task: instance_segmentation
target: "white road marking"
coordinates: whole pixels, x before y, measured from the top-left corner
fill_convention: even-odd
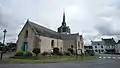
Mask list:
[[[116,57],[119,59],[120,59],[120,57]]]
[[[114,59],[116,59],[116,57],[111,57]]]
[[[110,59],[112,57],[107,57]]]
[[[102,57],[105,58],[107,57]]]
[[[103,57],[98,57],[101,58]]]
[[[21,65],[23,65],[22,63]]]
[[[101,56],[103,57],[97,57],[100,59],[105,58],[103,59],[108,59],[106,58],[111,59],[120,59],[120,57],[113,57],[107,56],[109,57],[105,57]]]

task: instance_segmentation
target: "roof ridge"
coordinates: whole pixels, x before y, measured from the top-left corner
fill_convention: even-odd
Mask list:
[[[57,32],[53,30],[43,26],[39,24],[35,23],[31,21],[28,22],[31,23],[44,28],[57,33]]]
[[[36,33],[36,34],[48,37],[55,38],[59,38],[60,40],[60,33],[59,33],[55,31],[40,25],[31,21],[28,21],[28,22],[33,29]]]

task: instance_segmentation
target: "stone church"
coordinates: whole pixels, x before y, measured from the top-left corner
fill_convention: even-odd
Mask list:
[[[37,24],[28,20],[27,21],[26,23],[20,32],[18,36],[17,49],[17,51],[31,51],[32,53],[33,48],[40,48],[42,54],[42,52],[51,52],[54,47],[58,47],[60,50],[60,51],[64,52],[62,51],[68,51],[66,50],[72,46],[73,46],[76,51],[81,50],[81,52],[85,53],[84,52],[84,43],[82,35],[79,35],[79,33],[73,34],[71,34],[69,26],[66,25],[65,16],[65,11],[63,14],[63,20],[61,26],[59,27],[57,32],[48,28],[45,27]]]

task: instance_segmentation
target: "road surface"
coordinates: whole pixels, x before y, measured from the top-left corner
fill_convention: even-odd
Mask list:
[[[117,57],[120,57],[119,55],[114,55],[103,54],[103,55],[98,56],[100,57],[96,57],[99,58],[91,61],[87,61],[81,62],[80,61],[68,62],[54,63],[34,63],[32,64],[33,63],[29,64],[31,63],[27,64],[29,63],[24,64],[12,63],[0,63],[0,68],[120,68],[120,59]],[[112,58],[114,57],[115,57],[117,58]],[[109,58],[110,56],[111,58]]]

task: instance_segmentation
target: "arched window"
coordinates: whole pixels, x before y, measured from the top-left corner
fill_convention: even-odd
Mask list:
[[[95,50],[95,52],[98,52],[98,50]]]
[[[78,49],[80,49],[80,42],[78,42]]]
[[[101,50],[101,52],[104,52],[104,50]]]
[[[51,42],[51,46],[53,49],[54,45],[54,40],[52,40]]]
[[[81,48],[84,48],[84,45],[82,41],[81,46]]]
[[[25,38],[28,38],[28,30],[26,30],[25,33]]]
[[[71,48],[73,48],[73,45],[71,45]]]
[[[103,48],[103,46],[100,47]]]
[[[94,47],[97,48],[97,46]]]

